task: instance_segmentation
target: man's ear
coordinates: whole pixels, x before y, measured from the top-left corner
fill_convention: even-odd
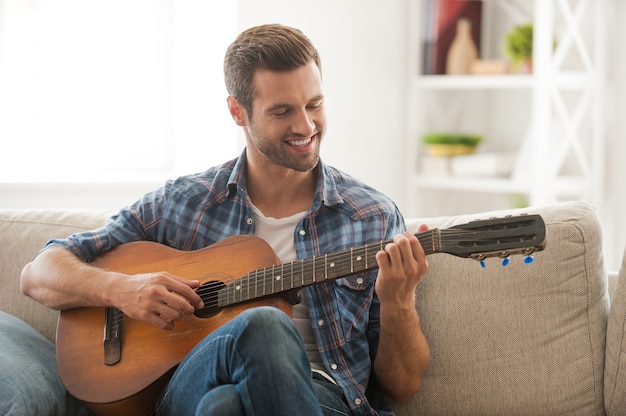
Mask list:
[[[243,108],[233,96],[227,96],[227,102],[229,111],[233,119],[238,126],[246,126],[246,114]]]

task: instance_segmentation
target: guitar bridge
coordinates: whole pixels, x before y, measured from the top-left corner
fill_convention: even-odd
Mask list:
[[[111,307],[107,307],[105,311],[104,337],[103,341],[104,357],[104,364],[109,366],[117,364],[121,359],[121,335],[123,324],[123,312],[116,308]]]

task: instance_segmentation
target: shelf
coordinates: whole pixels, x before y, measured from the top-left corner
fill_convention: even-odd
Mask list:
[[[528,88],[532,87],[534,80],[533,76],[529,75],[424,75],[417,78],[416,82],[421,89],[443,90],[448,89],[452,90],[463,89],[505,89]]]
[[[408,80],[407,179],[409,196],[417,189],[428,190],[432,197],[425,201],[414,198],[409,201],[408,213],[418,216],[437,215],[441,210],[440,201],[446,201],[450,211],[458,212],[484,205],[502,203],[495,195],[523,194],[530,205],[565,199],[585,200],[598,206],[602,199],[603,180],[602,176],[604,135],[602,99],[604,92],[605,54],[602,30],[604,0],[583,0],[576,2],[557,0],[507,0],[487,1],[483,4],[482,51],[487,58],[502,59],[499,54],[503,32],[522,19],[534,23],[533,54],[533,73],[512,73],[488,75],[425,75],[421,73],[425,30],[420,24],[427,12],[423,0],[411,0],[410,27]],[[454,170],[426,169],[417,138],[435,130],[476,131],[492,142],[490,149],[505,149],[517,153],[511,177],[461,176],[446,176]]]
[[[507,194],[528,194],[533,192],[533,186],[527,181],[523,181],[506,178],[500,178],[478,177],[468,178],[453,176],[417,175],[413,178],[415,186],[426,189],[454,191],[479,192]],[[584,179],[577,177],[561,177],[554,182],[554,190],[555,194],[563,196],[578,195],[585,189],[586,183]]]
[[[419,88],[431,90],[457,90],[488,89],[528,89],[534,87],[541,80],[536,75],[522,74],[505,74],[503,75],[423,75],[416,77],[416,83]],[[577,71],[561,71],[557,73],[549,74],[546,81],[547,82],[563,89],[575,89],[584,88],[589,85],[589,75],[583,72]]]

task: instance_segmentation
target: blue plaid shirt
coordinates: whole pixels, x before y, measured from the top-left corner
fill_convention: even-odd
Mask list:
[[[131,206],[123,209],[102,227],[93,231],[75,234],[63,240],[51,240],[47,245],[62,245],[88,263],[101,253],[123,243],[140,240],[156,241],[181,250],[193,250],[202,248],[234,235],[255,233],[254,215],[245,182],[245,151],[241,157],[199,174],[182,177],[168,182],[161,188],[148,194]],[[379,333],[379,302],[374,291],[374,282],[378,272],[372,271],[307,287],[303,290],[308,302],[311,321],[325,367],[342,388],[354,415],[393,414],[384,404],[371,379],[372,362],[377,350]],[[388,239],[405,230],[404,220],[396,206],[390,199],[359,181],[320,161],[318,182],[313,204],[293,233],[298,258],[302,259]]]

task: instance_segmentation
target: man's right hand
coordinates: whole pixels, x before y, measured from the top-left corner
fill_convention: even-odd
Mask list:
[[[189,280],[167,273],[149,273],[147,274],[128,275],[124,277],[125,281],[111,298],[113,303],[127,315],[132,318],[145,321],[163,329],[172,329],[175,321],[182,319],[183,315],[193,314],[196,310],[204,307],[202,300],[194,290],[201,284],[198,280]]]
[[[202,300],[195,290],[201,283],[196,280],[187,280],[168,273],[153,273],[130,275],[107,270],[82,262],[69,251],[60,247],[51,247],[41,253],[23,268],[21,275],[21,288],[22,292],[50,308],[60,310],[82,307],[102,307],[115,306],[132,318],[145,321],[163,329],[172,329],[174,321],[180,320],[185,314],[192,314],[195,310],[203,307]]]

